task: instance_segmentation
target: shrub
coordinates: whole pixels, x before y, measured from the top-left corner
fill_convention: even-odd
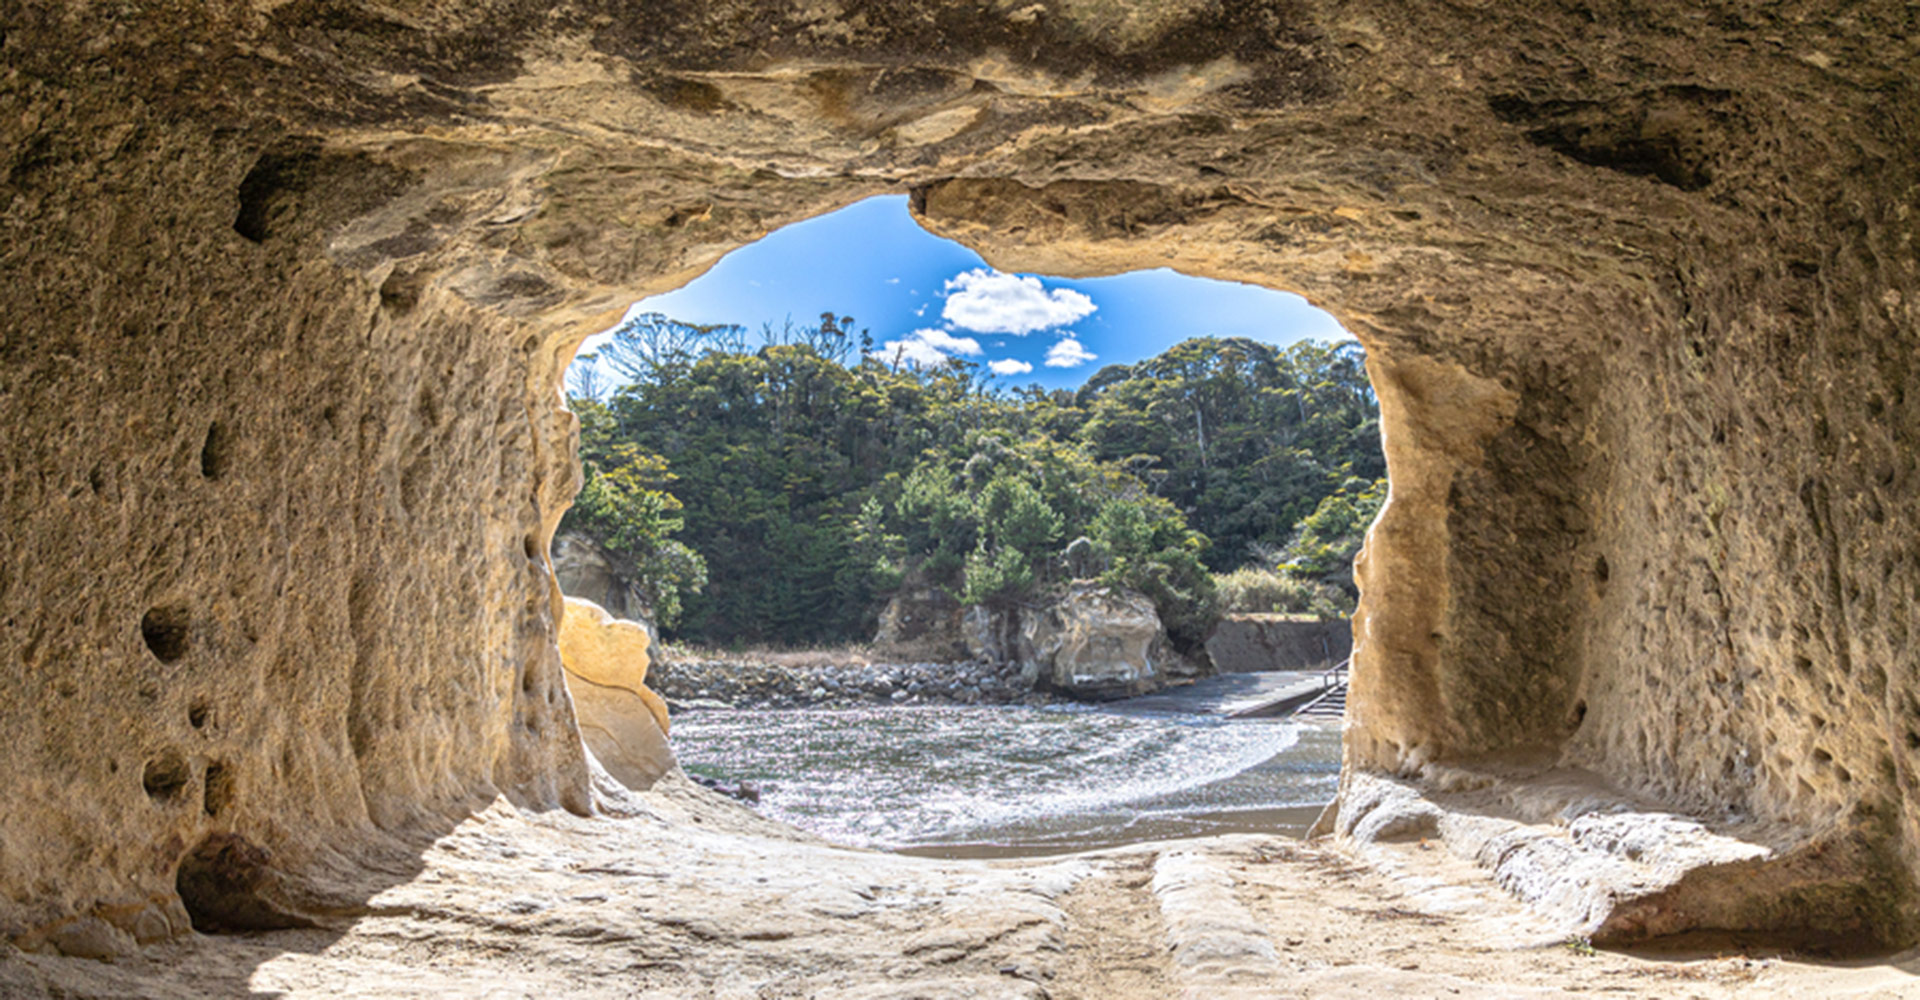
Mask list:
[[[1246,566],[1228,573],[1214,575],[1222,612],[1227,613],[1305,613],[1314,596],[1314,588],[1309,582],[1261,566]]]

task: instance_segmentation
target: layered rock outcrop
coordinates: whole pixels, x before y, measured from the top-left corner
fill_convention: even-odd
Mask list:
[[[1137,591],[1080,580],[1040,604],[999,607],[969,605],[957,614],[958,643],[972,659],[1015,669],[1023,686],[1036,686],[1080,699],[1107,700],[1145,694],[1163,686],[1170,678],[1196,675],[1195,667],[1172,649],[1153,601]]]
[[[1142,594],[1121,588],[1077,582],[1058,601],[1021,617],[1020,645],[1022,658],[1051,688],[1081,697],[1116,698],[1147,693],[1163,685],[1171,652],[1153,602]]]
[[[666,702],[647,686],[650,637],[643,624],[616,618],[599,606],[582,598],[566,597],[558,644],[581,736],[594,757],[616,779],[631,790],[645,790],[678,765],[667,742],[670,724]]]
[[[1425,779],[1499,760],[1511,785],[1552,764],[1699,818],[1760,847],[1744,904],[1698,911],[1645,898],[1647,934],[1705,926],[1843,930],[1870,944],[1912,940],[1920,849],[1920,551],[1920,255],[1914,247],[1920,98],[1914,13],[1898,3],[1700,6],[1657,3],[1103,2],[320,3],[129,8],[54,2],[0,12],[0,427],[0,623],[1,934],[30,947],[107,954],[196,924],[272,924],[345,908],[330,869],[394,865],[490,797],[590,812],[590,778],[554,641],[561,609],[544,553],[576,478],[558,378],[575,345],[636,297],[678,285],[747,239],[873,193],[910,190],[918,217],[1010,269],[1086,275],[1153,265],[1299,291],[1332,311],[1368,345],[1394,489],[1362,558],[1347,766]]]
[[[968,610],[947,588],[916,577],[909,577],[881,611],[873,643],[883,649],[915,649],[936,656],[952,657],[966,653],[961,622]]]
[[[551,561],[556,581],[564,595],[590,601],[604,608],[614,617],[641,625],[653,641],[658,639],[652,610],[641,588],[623,574],[609,554],[590,538],[581,534],[564,532],[554,538],[551,547]]]

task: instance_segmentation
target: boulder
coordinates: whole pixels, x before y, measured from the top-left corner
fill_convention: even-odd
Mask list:
[[[668,715],[665,701],[645,686],[650,640],[646,630],[640,623],[618,619],[590,600],[567,597],[559,634],[559,647],[580,730],[587,747],[611,775],[630,788],[643,791],[678,766],[667,743]]]
[[[962,627],[962,605],[945,587],[909,577],[887,604],[880,615],[874,642],[879,647],[908,648],[942,657],[958,651],[964,646]]]
[[[970,659],[997,664],[1018,663],[1019,641],[1017,616],[1010,611],[993,609],[982,605],[970,605],[963,611],[960,627],[962,642]]]
[[[651,607],[639,587],[620,573],[615,560],[594,540],[575,531],[556,535],[551,547],[552,570],[563,593],[599,604],[617,618],[635,622],[646,630],[650,639],[657,642],[658,636]]]
[[[1171,657],[1162,626],[1151,599],[1132,590],[1077,581],[1060,600],[1045,608],[1022,615],[1020,632],[1022,668],[1035,671],[1053,688],[1078,697],[1102,699],[1132,696],[1152,691],[1164,683],[1166,661]]]

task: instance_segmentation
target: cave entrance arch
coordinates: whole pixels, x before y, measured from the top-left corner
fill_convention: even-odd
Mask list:
[[[661,632],[695,647],[648,671],[649,685],[671,698],[847,708],[891,694],[917,705],[1018,699],[1033,683],[1060,698],[1114,697],[1116,683],[1034,665],[1018,677],[1022,631],[1048,621],[1029,592],[994,603],[989,626],[963,626],[962,579],[922,574],[926,543],[905,521],[888,525],[905,585],[848,586],[852,565],[816,573],[822,546],[851,557],[850,538],[809,528],[857,513],[866,495],[889,522],[901,489],[886,482],[1007,459],[1024,437],[1073,441],[1059,421],[1118,427],[1102,458],[1148,498],[1211,540],[1202,565],[1166,564],[1181,576],[1156,598],[1119,591],[1122,601],[1158,604],[1161,631],[1125,676],[1134,695],[1195,678],[1217,645],[1230,671],[1294,671],[1296,687],[1348,659],[1352,555],[1386,488],[1375,412],[1357,344],[1327,315],[1292,295],[1161,272],[1088,281],[1008,275],[912,222],[904,196],[868,200],[769,234],[679,290],[634,304],[619,331],[589,339],[567,375],[568,405],[581,416],[587,487],[554,547],[555,572],[568,596],[596,601],[619,617],[638,617],[668,564],[707,557],[703,593],[663,591]],[[1087,737],[1044,712],[1003,734],[1015,743],[1054,724],[1058,734],[1018,753],[1036,776],[1050,760],[1045,781],[975,786],[958,760],[917,782],[947,795],[976,796],[991,815],[1055,815],[1054,802],[1158,798],[1166,819],[1128,836],[1144,838],[1216,825],[1172,817],[1198,785],[1233,778],[1233,812],[1284,811],[1283,829],[1301,833],[1331,798],[1339,734],[1255,724],[1203,729],[1153,726],[1148,715],[1109,716],[1108,752],[1129,740],[1165,740],[1167,757],[1137,761],[1140,773],[1185,767],[1195,787],[1140,787],[1075,773],[1064,747]],[[764,808],[828,835],[868,842],[878,821],[944,840],[962,831],[920,827],[911,795],[843,817],[787,748],[816,737],[767,736],[786,716],[769,715],[742,742],[730,721],[696,713],[676,722],[672,744],[682,763],[728,781],[772,782]],[[634,466],[636,446],[662,489],[684,503],[685,533],[651,556],[615,554],[608,540],[629,531],[609,521],[609,474]],[[915,413],[988,381],[1048,409],[1049,432],[1012,426],[1010,438],[965,445]],[[1231,571],[1222,594],[1293,603],[1223,604],[1226,612],[1340,612],[1335,621],[1235,621],[1222,645],[1209,640],[1213,620],[1177,595]],[[1072,515],[1046,553],[1022,543],[1043,592],[1064,591],[1070,579],[1053,553],[1098,524],[1083,495],[1105,495],[1092,480],[1045,505]],[[1276,576],[1295,523],[1313,513],[1323,494],[1366,507],[1365,520],[1337,528],[1341,504],[1329,505],[1311,570]],[[1186,396],[1144,388],[1139,411],[1098,416],[1110,382],[1135,375],[1191,381]],[[818,676],[755,693],[735,679],[801,657],[780,648],[804,643]],[[842,750],[871,769],[841,775],[838,757],[811,769],[826,786],[868,774],[876,796],[893,783],[888,758],[866,756],[857,740]],[[900,737],[940,762],[973,746],[888,714]],[[875,392],[898,408],[871,433],[849,430],[822,406],[868,407]],[[581,705],[589,745],[611,770],[633,756]],[[1281,680],[1225,677],[1202,687],[1243,706]],[[828,456],[774,477],[745,474],[819,441]],[[809,387],[784,418],[761,408],[796,385]],[[881,665],[882,680],[832,659],[833,650]],[[730,474],[711,457],[742,449],[745,466]],[[1144,468],[1128,457],[1147,448],[1166,461]],[[773,647],[759,657],[725,652],[741,644]],[[1198,355],[1186,341],[1204,336],[1219,351]],[[1073,613],[1115,613],[1085,597]],[[793,324],[793,315],[821,315],[821,329]],[[712,352],[733,359],[719,367],[695,362]],[[948,555],[957,574],[970,540]],[[926,466],[933,447],[955,465]],[[820,716],[821,734],[839,731],[835,717]]]
[[[1349,719],[1347,763],[1397,772],[1449,757],[1510,753],[1549,755],[1565,745],[1587,715],[1575,621],[1586,596],[1583,546],[1567,542],[1578,499],[1565,485],[1586,475],[1578,441],[1551,439],[1520,419],[1577,426],[1594,400],[1562,391],[1533,402],[1523,415],[1524,389],[1508,383],[1519,374],[1552,378],[1558,388],[1578,377],[1538,359],[1484,376],[1468,368],[1511,349],[1547,351],[1537,330],[1464,332],[1503,317],[1477,314],[1471,289],[1477,282],[1503,286],[1490,303],[1511,298],[1510,274],[1478,275],[1467,265],[1443,278],[1424,260],[1421,280],[1444,280],[1443,291],[1395,286],[1379,275],[1410,212],[1383,213],[1388,232],[1357,242],[1353,210],[1301,208],[1278,217],[1265,205],[1209,203],[1138,182],[1063,181],[1038,186],[1002,179],[946,179],[911,188],[913,217],[929,231],[967,245],[1002,271],[1082,276],[1122,273],[1146,265],[1300,294],[1329,312],[1367,348],[1369,374],[1380,400],[1384,448],[1393,491],[1358,570],[1363,599],[1356,621],[1354,697],[1381,710]],[[885,190],[868,188],[770,220],[763,216],[736,243]],[[557,381],[578,344],[617,315],[603,311],[561,341],[547,376]],[[691,272],[641,287],[648,294],[664,293],[690,280]],[[1428,353],[1439,338],[1467,344],[1451,358]],[[1594,296],[1568,294],[1565,302],[1583,314],[1597,307]],[[1597,362],[1585,352],[1564,361],[1574,370]],[[1489,526],[1462,545],[1455,538],[1476,523]],[[721,253],[710,244],[700,254],[710,265]],[[1280,249],[1297,240],[1311,253]],[[1524,619],[1505,608],[1534,607]]]
[[[1889,153],[1917,106],[1897,23],[1873,12],[1780,24],[1664,6],[1249,4],[718,4],[695,16],[657,5],[531,17],[514,4],[447,4],[431,18],[295,3],[223,21],[84,7],[7,28],[9,249],[0,262],[12,298],[0,414],[14,428],[5,514],[22,556],[0,565],[7,731],[22,736],[6,790],[37,807],[0,814],[8,855],[0,920],[18,938],[88,919],[132,937],[168,927],[180,859],[215,833],[248,832],[294,877],[462,814],[495,793],[590,812],[593,801],[551,640],[558,609],[539,552],[575,485],[556,386],[572,347],[636,298],[677,285],[753,235],[881,191],[911,189],[920,216],[1009,271],[1074,274],[1152,266],[1295,289],[1336,314],[1370,349],[1397,498],[1374,532],[1348,751],[1349,775],[1423,771],[1443,784],[1543,788],[1539,759],[1578,767],[1634,795],[1753,832],[1761,853],[1716,867],[1753,888],[1593,903],[1648,935],[1693,926],[1842,927],[1876,943],[1912,941],[1920,849],[1920,684],[1912,650],[1918,509],[1912,158]],[[1641,845],[1596,819],[1579,836],[1613,858]]]
[[[1728,649],[1692,627],[1728,611],[1724,569],[1711,552],[1677,565],[1665,539],[1687,524],[1717,524],[1736,487],[1687,472],[1684,491],[1671,485],[1691,451],[1725,439],[1725,418],[1678,425],[1600,387],[1624,377],[1690,414],[1730,408],[1735,361],[1696,337],[1645,338],[1684,322],[1671,297],[1672,276],[1631,266],[1597,275],[1575,259],[1546,266],[1537,246],[1485,254],[1453,241],[1480,225],[1409,202],[1348,205],[1344,191],[1311,187],[1260,200],[1235,192],[1135,181],[971,176],[934,179],[910,187],[914,217],[931,231],[967,244],[1004,272],[1082,275],[1117,273],[1147,265],[1300,293],[1336,316],[1367,348],[1393,491],[1356,570],[1364,596],[1355,620],[1354,675],[1344,754],[1346,775],[1435,775],[1460,787],[1549,788],[1528,809],[1549,813],[1604,799],[1655,816],[1668,804],[1711,802],[1735,833],[1716,852],[1675,854],[1671,871],[1706,871],[1668,886],[1645,907],[1614,906],[1618,891],[1603,879],[1578,883],[1616,941],[1701,925],[1766,927],[1825,939],[1835,919],[1858,941],[1884,941],[1892,922],[1857,917],[1884,909],[1857,876],[1860,853],[1825,848],[1847,825],[1739,825],[1754,818],[1791,816],[1849,785],[1786,779],[1803,765],[1786,756],[1759,765],[1751,742],[1771,716],[1798,718],[1785,695],[1756,703],[1737,677],[1791,685],[1785,676],[1725,664],[1678,682],[1710,717],[1734,720],[1716,741],[1689,738],[1691,713],[1648,710],[1648,699],[1676,682],[1647,665],[1655,649],[1686,648],[1702,661],[1727,663]],[[1434,810],[1402,816],[1374,795],[1345,797],[1335,828],[1368,836],[1437,830]],[[1786,880],[1737,883],[1730,858],[1779,850]],[[848,203],[867,189],[783,216],[779,225]],[[1779,648],[1763,644],[1748,654],[1769,663]],[[1690,536],[1713,548],[1712,530]],[[1547,776],[1581,774],[1571,786]],[[776,227],[763,215],[754,232]]]

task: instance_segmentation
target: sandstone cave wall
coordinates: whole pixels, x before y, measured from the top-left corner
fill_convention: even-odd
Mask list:
[[[341,879],[496,794],[587,810],[584,767],[553,644],[556,600],[543,550],[575,480],[557,376],[575,344],[636,297],[681,283],[748,239],[875,192],[912,190],[918,217],[1008,268],[1084,275],[1153,266],[1298,290],[1334,312],[1369,346],[1394,491],[1363,557],[1347,765],[1393,771],[1515,757],[1577,766],[1674,806],[1763,820],[1781,845],[1851,844],[1851,877],[1896,901],[1920,866],[1920,675],[1908,646],[1916,586],[1915,219],[1915,28],[1896,3],[1679,10],[1663,4],[1147,3],[716,3],[199,6],[151,18],[58,4],[0,15],[4,326],[0,363],[5,561],[0,563],[0,730],[17,749],[0,771],[0,847],[0,932],[93,952],[181,920],[174,872],[210,833],[243,837],[276,905],[322,905]]]
[[[0,929],[31,946],[47,935],[67,951],[103,953],[186,929],[174,874],[198,845],[233,834],[258,851],[270,906],[292,911],[333,905],[323,872],[336,856],[365,858],[441,827],[500,789],[532,804],[587,809],[586,779],[564,690],[554,649],[542,519],[572,488],[564,422],[552,419],[539,338],[436,292],[413,302],[325,261],[317,246],[325,208],[301,218],[291,203],[253,239],[236,230],[236,193],[254,163],[253,151],[128,107],[128,95],[29,88],[24,105],[57,142],[97,144],[13,158],[0,281],[9,291],[0,373],[5,560],[0,560],[0,658],[8,665],[0,725],[9,749],[0,768]],[[350,160],[305,164],[360,184],[391,173]],[[310,873],[281,886],[275,871]],[[7,114],[23,113],[16,87]]]

